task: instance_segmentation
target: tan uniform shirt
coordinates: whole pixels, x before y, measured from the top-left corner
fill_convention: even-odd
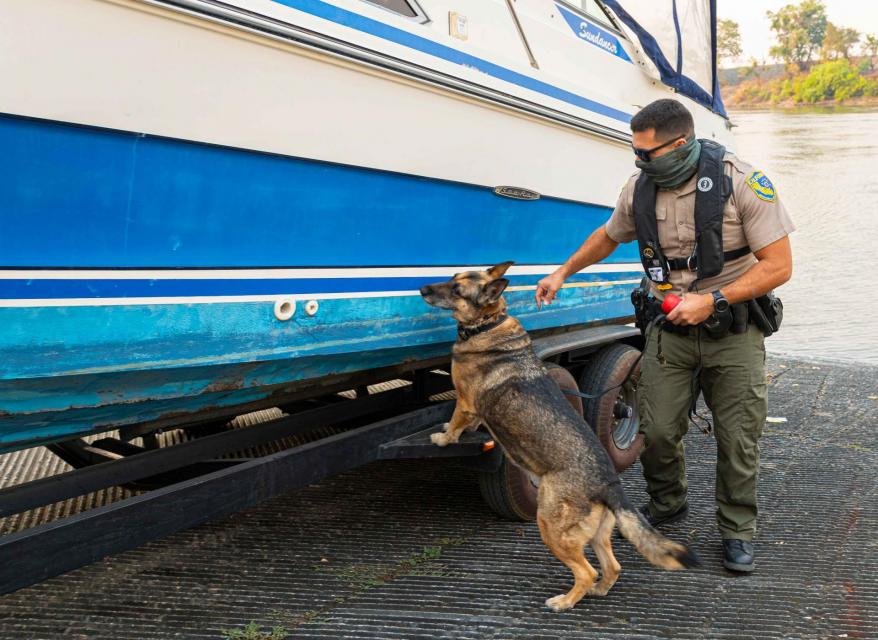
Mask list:
[[[752,251],[757,251],[791,233],[795,228],[790,217],[776,192],[770,201],[765,199],[772,193],[754,181],[752,188],[748,182],[754,175],[761,176],[753,167],[727,152],[724,158],[725,173],[732,177],[733,193],[725,205],[723,215],[723,251],[729,251],[748,245]],[[676,190],[658,190],[656,200],[656,213],[659,242],[663,252],[669,258],[689,257],[693,252],[696,238],[694,210],[697,174]],[[611,239],[619,243],[630,242],[636,238],[633,210],[633,199],[636,181],[640,174],[639,169],[629,179],[623,188],[614,211],[606,225],[606,232]],[[731,261],[726,261],[720,274],[700,282],[695,291],[705,293],[720,289],[736,280],[758,261],[752,253]],[[672,270],[669,280],[674,289],[658,293],[656,283],[651,281],[652,293],[661,299],[665,294],[686,292],[698,275],[693,271]]]

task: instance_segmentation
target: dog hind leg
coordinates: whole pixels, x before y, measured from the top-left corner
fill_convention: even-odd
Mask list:
[[[570,591],[546,600],[546,605],[555,611],[559,611],[571,608],[589,591],[594,584],[598,574],[585,557],[584,546],[589,542],[598,526],[603,509],[594,509],[587,515],[578,509],[567,504],[563,504],[552,514],[537,514],[538,523],[543,540],[555,556],[573,572],[575,581]]]
[[[612,534],[616,520],[615,516],[609,509],[605,509],[604,514],[597,532],[590,543],[599,561],[601,569],[601,580],[591,588],[588,595],[605,596],[618,578],[621,571],[621,567],[614,555],[611,544]]]

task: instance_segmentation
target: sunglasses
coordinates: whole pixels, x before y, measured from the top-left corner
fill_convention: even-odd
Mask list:
[[[681,137],[677,137],[653,148],[646,150],[635,147],[632,142],[631,147],[636,157],[644,162],[650,162],[650,155],[655,152],[676,142]]]

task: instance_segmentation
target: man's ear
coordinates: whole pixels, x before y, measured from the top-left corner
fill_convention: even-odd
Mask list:
[[[491,282],[484,287],[478,297],[478,304],[481,306],[494,302],[500,298],[506,288],[509,284],[509,280],[504,278],[500,278]]]
[[[497,279],[502,277],[510,267],[514,264],[514,261],[508,261],[496,265],[490,268],[487,273],[493,279]]]

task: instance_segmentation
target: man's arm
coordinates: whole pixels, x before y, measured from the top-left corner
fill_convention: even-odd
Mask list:
[[[753,253],[758,261],[739,278],[720,290],[729,303],[734,304],[755,298],[765,294],[788,281],[792,274],[792,256],[789,238],[786,236]],[[684,294],[683,301],[666,316],[670,322],[680,325],[693,325],[705,321],[715,310],[712,294]]]
[[[551,304],[565,279],[583,269],[608,257],[617,247],[618,243],[611,239],[607,233],[604,224],[592,233],[586,241],[553,273],[539,281],[536,290],[535,296],[537,307],[541,308],[542,303]]]
[[[734,282],[721,289],[721,293],[733,304],[756,298],[765,294],[788,281],[792,275],[792,255],[789,237],[785,237],[753,253],[759,261]]]

